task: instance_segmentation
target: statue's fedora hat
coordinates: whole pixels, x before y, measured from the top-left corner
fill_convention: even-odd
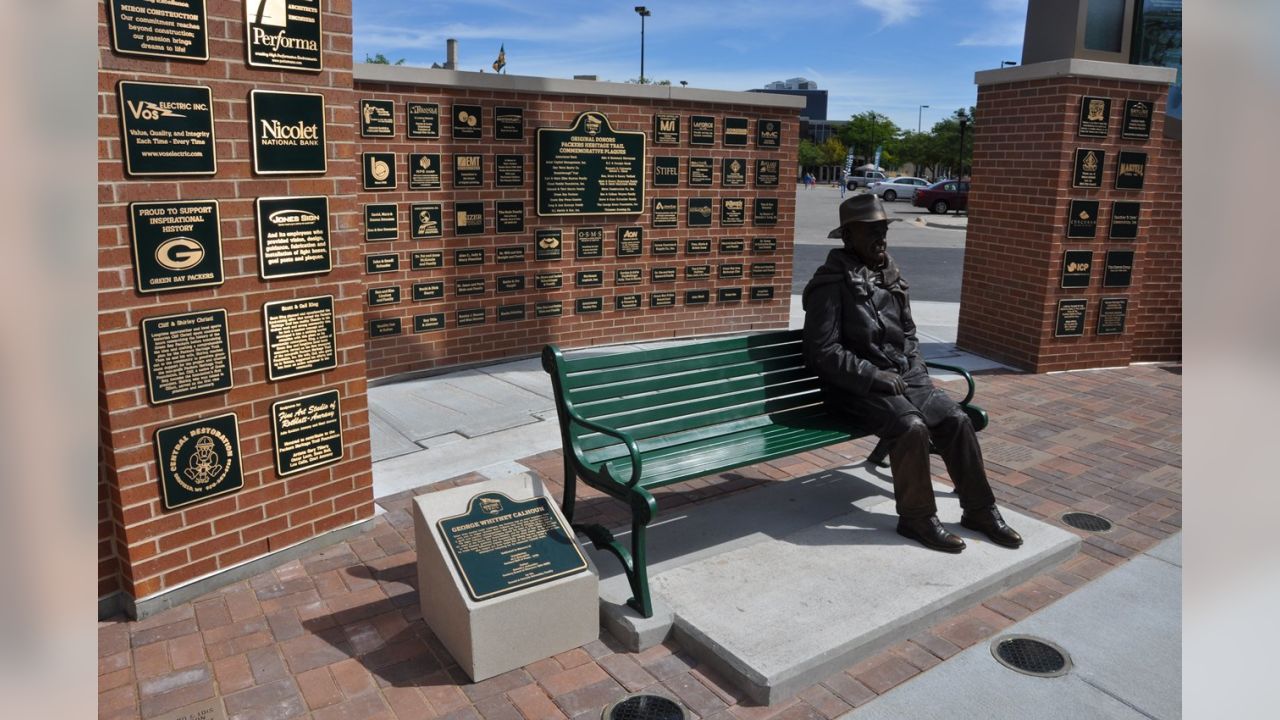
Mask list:
[[[891,218],[887,215],[882,200],[878,196],[868,193],[860,193],[850,197],[840,204],[839,209],[840,225],[829,233],[828,238],[842,238],[842,228],[849,223],[860,222],[894,222],[899,218]]]

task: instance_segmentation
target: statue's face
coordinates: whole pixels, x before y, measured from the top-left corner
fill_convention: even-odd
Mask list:
[[[843,240],[846,247],[866,266],[873,269],[878,269],[884,266],[887,260],[887,238],[888,222],[884,221],[851,223],[846,226]]]

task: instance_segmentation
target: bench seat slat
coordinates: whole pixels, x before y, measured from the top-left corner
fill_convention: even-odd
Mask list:
[[[801,354],[731,365],[717,365],[684,373],[648,378],[578,389],[568,392],[569,399],[577,409],[582,410],[585,404],[602,400],[636,395],[699,384],[786,370],[800,370],[812,374],[805,366]]]
[[[755,347],[762,347],[801,339],[801,330],[785,330],[703,342],[685,343],[657,349],[629,352],[604,354],[596,356],[567,359],[564,366],[566,372],[571,373],[587,370],[596,370],[616,367],[637,362],[654,362],[676,358]]]
[[[819,380],[802,372],[794,372],[787,375],[758,376],[731,381],[670,390],[643,396],[634,396],[595,404],[578,410],[583,416],[609,426],[629,426],[688,415],[700,411],[738,405],[745,402],[800,393],[819,388]]]
[[[637,361],[633,358],[630,363],[606,370],[567,373],[565,381],[567,389],[571,392],[585,388],[607,385],[630,380],[649,378],[709,368],[754,363],[778,357],[801,357],[803,348],[798,341],[782,345],[749,348],[720,353],[711,353],[660,361]]]

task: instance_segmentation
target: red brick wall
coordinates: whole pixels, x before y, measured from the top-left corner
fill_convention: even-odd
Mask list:
[[[1134,326],[1133,361],[1172,361],[1182,359],[1182,145],[1180,139],[1163,138],[1149,152],[1159,155],[1162,174],[1146,179],[1152,190],[1152,205],[1149,232],[1144,243],[1146,247],[1141,300],[1143,307],[1147,309]]]

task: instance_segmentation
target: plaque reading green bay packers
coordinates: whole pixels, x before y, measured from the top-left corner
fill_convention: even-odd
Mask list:
[[[1085,317],[1088,301],[1084,299],[1064,299],[1058,301],[1055,324],[1055,337],[1083,336],[1085,327]]]
[[[524,155],[495,155],[495,188],[514,188],[523,186]]]
[[[453,155],[453,187],[458,188],[477,188],[483,186],[483,171],[482,154],[460,154]]]
[[[394,111],[394,104],[393,100],[369,99],[360,99],[359,104],[361,137],[391,137],[395,136]]]
[[[1145,170],[1147,163],[1147,153],[1121,150],[1118,154],[1115,181],[1115,189],[1142,190],[1144,183]]]
[[[544,301],[535,303],[535,318],[556,317],[563,315],[563,303],[560,301]]]
[[[777,187],[779,183],[780,171],[780,160],[769,160],[757,159],[755,165],[754,185],[757,187]]]
[[[328,203],[328,198],[324,196],[290,197],[258,198],[256,202],[258,249],[260,276],[264,279],[290,277],[330,272],[331,268]]]
[[[643,228],[639,226],[626,226],[617,228],[617,238],[616,253],[617,257],[638,256],[643,254]]]
[[[443,330],[445,326],[445,317],[444,313],[427,313],[413,316],[413,333],[423,333]]]
[[[272,403],[273,435],[276,471],[280,477],[340,461],[343,455],[342,420],[339,393],[336,389]]]
[[[720,238],[718,245],[718,252],[721,254],[740,254],[745,252],[745,240],[741,238]]]
[[[671,187],[679,185],[679,156],[655,156],[653,163],[653,186],[658,187]]]
[[[650,274],[650,279],[652,283],[665,282],[674,282],[677,278],[677,268],[673,267],[652,267]]]
[[[1081,98],[1080,112],[1077,127],[1077,135],[1081,137],[1093,137],[1100,138],[1107,137],[1110,113],[1111,98],[1085,96]]]
[[[563,287],[563,275],[560,273],[538,273],[535,277],[535,289],[540,290],[557,289]]]
[[[772,226],[777,224],[779,215],[777,198],[756,198],[754,202],[753,220],[752,224],[755,226]]]
[[[453,105],[452,110],[452,136],[456,139],[480,139],[482,135],[482,108],[477,105]]]
[[[504,140],[519,140],[524,138],[524,108],[499,106],[495,108],[495,139]]]
[[[455,234],[460,235],[468,235],[483,234],[485,225],[484,214],[484,202],[465,202],[461,203],[455,202],[454,206]]]
[[[410,217],[411,239],[427,239],[441,237],[443,233],[443,212],[441,203],[416,203],[411,206]]]
[[[615,131],[604,114],[597,112],[583,112],[568,129],[540,128],[537,132],[536,154],[537,204],[539,216],[613,214],[634,214],[643,212],[645,133]]]
[[[442,188],[441,157],[439,153],[409,153],[409,190],[434,190]]]
[[[1103,163],[1105,159],[1105,150],[1093,148],[1077,148],[1075,154],[1072,177],[1072,186],[1079,188],[1102,188],[1101,180],[1103,171]]]
[[[526,286],[526,279],[524,275],[509,275],[505,276],[498,276],[495,283],[497,292],[502,293],[515,292],[524,290]]]
[[[211,91],[208,86],[159,84],[122,81],[118,85],[119,112],[124,146],[125,171],[132,176],[170,175],[213,175],[217,170]]]
[[[691,157],[688,161],[689,174],[688,183],[691,186],[709,186],[713,185],[714,173],[714,158],[706,157]]]
[[[1117,201],[1112,203],[1112,210],[1109,231],[1110,239],[1129,240],[1137,239],[1141,203]]]
[[[370,337],[379,337],[394,336],[402,334],[402,323],[400,318],[385,318],[383,319],[374,319],[369,322],[369,328],[368,332]]]
[[[495,232],[500,233],[524,233],[524,201],[506,201],[500,200],[495,202]]]
[[[740,226],[745,224],[745,200],[742,198],[721,198],[720,225],[725,227],[734,226]]]
[[[654,117],[654,142],[657,144],[679,144],[680,140],[680,116],[673,114],[656,114]]]
[[[734,158],[725,158],[722,160],[721,181],[722,187],[741,187],[746,185],[746,161]]]
[[[390,286],[369,288],[367,292],[367,304],[370,306],[377,306],[394,304],[398,304],[401,300],[401,291],[400,286]]]
[[[1092,238],[1096,237],[1097,221],[1099,209],[1099,200],[1070,200],[1066,236],[1067,238]]]
[[[562,231],[558,229],[545,229],[535,231],[535,260],[555,260],[562,258]]]
[[[1061,276],[1061,288],[1087,288],[1090,281],[1092,265],[1092,250],[1068,250],[1064,252]]]
[[[207,15],[204,0],[109,0],[112,47],[119,54],[201,61],[209,60],[207,40]]]
[[[576,271],[575,278],[575,286],[580,287],[595,287],[603,285],[603,271],[599,270]]]
[[[1125,99],[1121,134],[1123,138],[1132,139],[1149,139],[1151,131],[1151,121],[1153,104],[1142,100]]]
[[[243,487],[237,420],[235,412],[158,429],[154,435],[164,508],[170,510],[238,490]]]
[[[709,290],[703,289],[697,290],[689,290],[685,292],[684,305],[690,305],[708,304],[710,300]]]
[[[676,293],[671,291],[658,292],[650,293],[650,308],[659,308],[674,307],[676,304]]]
[[[733,288],[719,288],[717,291],[717,302],[740,302],[743,298],[743,292],[742,288],[735,287]]]
[[[776,252],[777,248],[777,237],[752,237],[752,253],[769,253]]]
[[[132,253],[134,264],[135,286],[140,293],[160,292],[220,285],[224,282],[218,200],[201,201],[137,202],[129,204]]]
[[[690,119],[690,139],[689,141],[691,145],[714,145],[716,138],[715,124],[715,116],[705,116],[693,115]]]
[[[514,500],[501,492],[485,492],[472,497],[465,513],[437,521],[438,531],[449,549],[450,557],[471,598],[479,601],[548,582],[557,578],[586,571],[587,564],[571,532],[567,529],[544,495],[522,501]]]
[[[596,258],[603,257],[603,227],[591,227],[589,228],[578,228],[575,232],[575,258]]]
[[[395,241],[398,237],[398,205],[393,203],[385,204],[366,204],[364,216],[366,242]]]
[[[678,198],[655,198],[653,202],[651,228],[671,228],[678,227]]]
[[[362,154],[362,165],[363,169],[362,180],[364,190],[388,190],[397,188],[397,179],[395,153],[391,152],[367,152]]]
[[[780,147],[781,128],[782,124],[780,120],[772,119],[759,119],[757,122],[757,147],[764,149],[775,149]]]
[[[400,268],[398,253],[385,253],[387,254],[365,255],[366,273],[373,274],[398,271]]]
[[[495,251],[495,260],[499,263],[525,262],[525,248],[521,245],[514,246],[498,247]]]
[[[485,260],[485,248],[461,248],[454,251],[454,264],[457,266],[476,266],[483,265]]]
[[[233,388],[231,360],[226,310],[218,309],[143,319],[141,324],[149,400],[156,405],[223,391]]]
[[[500,322],[522,320],[526,319],[526,307],[523,303],[516,305],[504,305],[498,307],[497,316],[497,320]]]
[[[724,120],[724,131],[723,144],[727,146],[746,146],[748,143],[748,134],[749,122],[748,118],[742,117],[726,117]]]
[[[250,90],[250,119],[253,153],[253,168],[257,174],[323,173],[327,170],[324,96],[320,94]]]
[[[292,70],[319,71],[323,69],[322,54],[322,14],[320,0],[246,0],[244,3],[247,53],[249,66]]]
[[[615,296],[615,310],[629,310],[640,309],[642,306],[642,294],[638,293],[624,294]]]
[[[686,253],[691,255],[710,254],[712,246],[710,238],[690,238],[686,240]]]
[[[687,225],[690,227],[708,227],[712,225],[712,198],[692,198],[688,200]]]
[[[1121,297],[1101,297],[1096,333],[1100,335],[1123,334],[1127,312],[1127,298]]]
[[[336,368],[336,352],[332,295],[314,297],[265,303],[263,307],[268,376],[273,381]]]
[[[443,255],[442,251],[436,250],[434,251],[419,251],[411,253],[411,269],[415,270],[434,269],[443,267]]]
[[[644,276],[643,269],[639,268],[624,268],[615,270],[615,285],[627,285],[640,284],[643,280]]]
[[[482,295],[487,292],[487,285],[485,277],[479,277],[475,278],[463,278],[455,280],[455,295],[459,297],[464,297]]]
[[[1107,252],[1105,262],[1103,286],[1108,288],[1117,287],[1129,287],[1131,283],[1135,252],[1131,250],[1112,250]]]
[[[603,299],[599,297],[591,297],[589,298],[581,298],[575,299],[575,314],[585,314],[602,312],[603,308]]]
[[[427,302],[442,299],[444,295],[444,285],[443,281],[432,281],[412,284],[412,300],[415,302]]]
[[[664,255],[676,255],[679,251],[679,244],[678,239],[672,238],[661,238],[659,239],[654,239],[651,244],[651,254],[655,256]]]
[[[407,136],[411,139],[436,139],[440,137],[439,123],[440,107],[438,103],[408,102],[406,106],[407,124]]]
[[[487,319],[487,312],[485,308],[459,309],[456,314],[456,322],[458,327],[464,327],[474,325],[484,324]]]

